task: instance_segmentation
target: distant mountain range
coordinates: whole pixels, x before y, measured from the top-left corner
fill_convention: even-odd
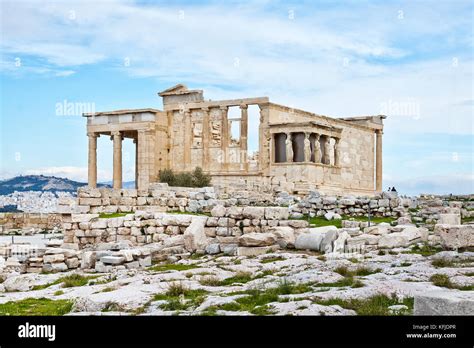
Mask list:
[[[17,191],[48,191],[52,192],[57,191],[61,191],[76,192],[79,187],[86,186],[86,183],[74,181],[69,179],[51,176],[35,175],[27,175],[25,176],[19,176],[5,180],[0,181],[0,195],[7,195]],[[135,184],[134,182],[124,182],[124,188],[133,188]],[[98,187],[110,187],[112,182],[98,183]]]

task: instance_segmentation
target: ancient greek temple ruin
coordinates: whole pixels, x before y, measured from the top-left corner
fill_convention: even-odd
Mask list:
[[[159,170],[167,168],[177,172],[190,171],[198,166],[211,175],[213,185],[232,185],[243,182],[249,185],[261,184],[274,187],[279,186],[290,192],[317,190],[327,193],[371,194],[382,191],[382,140],[384,115],[341,118],[333,118],[273,103],[266,97],[211,101],[204,99],[203,90],[191,90],[181,83],[157,94],[163,99],[163,110],[150,108],[99,112],[84,115],[87,119],[87,132],[89,139],[88,181],[90,187],[97,187],[97,138],[102,135],[113,139],[113,188],[122,188],[122,140],[130,137],[136,145],[135,178],[137,188],[146,189],[150,183],[157,182]],[[253,105],[258,106],[258,151],[249,154],[249,115],[248,108]],[[232,107],[240,107],[240,117],[229,117],[228,109]],[[237,124],[239,131],[237,135],[231,131]]]

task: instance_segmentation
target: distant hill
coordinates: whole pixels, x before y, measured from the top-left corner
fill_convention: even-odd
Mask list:
[[[122,184],[122,188],[125,189],[134,189],[135,187],[135,181],[124,181]],[[100,184],[100,185],[104,185],[107,186],[112,187],[113,182],[112,181],[108,181]]]
[[[27,175],[25,176],[19,176],[9,179],[0,181],[0,195],[5,195],[13,193],[15,191],[63,191],[76,192],[79,187],[88,185],[85,183],[75,181],[65,178],[61,178],[52,176],[34,175]],[[106,187],[106,184],[99,184],[98,187]]]

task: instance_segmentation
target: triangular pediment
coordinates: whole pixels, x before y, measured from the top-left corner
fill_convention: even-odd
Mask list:
[[[167,89],[163,91],[158,93],[159,96],[173,95],[178,94],[183,94],[183,92],[187,92],[188,90],[187,86],[183,84],[178,84],[174,86]]]

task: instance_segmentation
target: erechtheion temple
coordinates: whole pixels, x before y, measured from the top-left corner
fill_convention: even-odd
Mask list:
[[[383,115],[343,118],[332,118],[272,103],[265,97],[213,101],[204,99],[203,90],[190,90],[181,83],[160,93],[163,100],[163,110],[153,109],[136,109],[84,114],[87,119],[87,133],[89,137],[89,186],[95,187],[97,183],[97,136],[110,136],[113,141],[113,188],[122,188],[122,139],[132,138],[136,144],[136,184],[138,189],[146,189],[150,183],[157,181],[159,170],[169,168],[177,172],[190,171],[198,166],[211,175],[213,184],[231,185],[237,182],[254,183],[265,183],[272,186],[283,186],[286,190],[295,192],[313,189],[329,193],[339,193],[372,194],[382,190],[382,151]],[[258,140],[258,151],[250,155],[248,148],[249,113],[247,108],[257,104],[259,111]],[[229,117],[228,109],[232,107],[240,107],[240,117]],[[237,135],[230,132],[237,122],[239,131]]]

